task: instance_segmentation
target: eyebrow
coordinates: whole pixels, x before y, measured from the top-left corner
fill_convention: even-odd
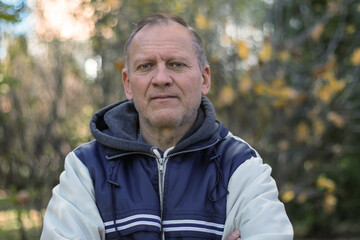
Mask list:
[[[141,63],[146,62],[155,62],[157,61],[156,58],[149,56],[141,56],[134,60],[133,65],[136,66]],[[168,56],[165,60],[166,62],[177,61],[183,62],[189,64],[190,62],[188,57],[182,56]]]

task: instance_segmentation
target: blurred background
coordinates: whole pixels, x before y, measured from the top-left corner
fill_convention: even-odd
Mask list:
[[[254,0],[250,1],[232,0],[173,0],[1,0],[0,5],[0,239],[39,239],[43,216],[53,188],[58,182],[66,154],[80,144],[92,139],[88,126],[90,117],[99,108],[125,98],[121,84],[121,71],[124,66],[123,46],[132,28],[139,19],[152,12],[168,12],[180,15],[202,35],[211,69],[212,87],[209,97],[215,105],[218,117],[235,134],[245,139],[258,150],[266,162],[271,166],[280,191],[280,198],[284,203],[295,230],[295,239],[360,239],[360,77],[360,2],[356,0]]]

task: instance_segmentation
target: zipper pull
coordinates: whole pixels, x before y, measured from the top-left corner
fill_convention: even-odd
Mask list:
[[[158,163],[159,167],[159,172],[162,174],[164,170],[164,166],[165,158],[161,156],[160,152],[159,151],[156,147],[152,147],[154,148],[151,148],[152,153],[155,155],[157,160],[159,164]]]
[[[160,158],[158,159],[159,165],[159,169],[160,173],[163,173],[164,167],[164,158]]]

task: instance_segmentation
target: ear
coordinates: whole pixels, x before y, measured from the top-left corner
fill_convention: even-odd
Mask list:
[[[130,81],[129,74],[126,68],[125,67],[122,71],[122,79],[124,87],[125,94],[127,99],[129,100],[133,100],[133,98],[131,86]]]
[[[204,95],[204,96],[210,91],[211,83],[210,66],[208,65],[206,65],[202,71],[202,80],[203,78],[202,87],[202,95]]]

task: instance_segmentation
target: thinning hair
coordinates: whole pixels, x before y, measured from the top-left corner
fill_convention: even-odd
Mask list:
[[[164,23],[175,22],[180,24],[186,28],[192,37],[194,49],[197,55],[198,59],[198,63],[201,70],[203,70],[208,63],[205,53],[202,41],[200,37],[193,28],[192,28],[185,22],[186,21],[177,15],[161,13],[154,13],[156,14],[151,14],[145,17],[138,22],[133,30],[130,35],[127,41],[124,49],[125,57],[125,67],[129,74],[129,49],[133,39],[140,30],[146,26],[157,25],[155,24]]]

